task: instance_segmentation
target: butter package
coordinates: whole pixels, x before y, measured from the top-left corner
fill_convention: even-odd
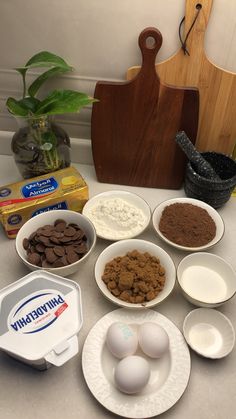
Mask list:
[[[64,209],[72,210],[78,212],[82,212],[83,207],[88,199],[88,187],[85,181],[75,167],[69,167],[48,174],[0,187],[0,220],[9,238],[15,238],[22,225],[29,219],[40,213],[51,210]]]

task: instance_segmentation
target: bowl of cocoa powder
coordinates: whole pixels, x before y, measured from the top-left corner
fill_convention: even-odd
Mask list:
[[[174,288],[176,276],[176,268],[169,254],[155,243],[139,239],[128,239],[116,242],[105,248],[98,258],[95,265],[95,280],[100,290],[105,297],[117,305],[123,307],[136,309],[153,307],[165,300],[170,294]]]
[[[22,226],[17,235],[16,240],[16,250],[18,255],[22,261],[31,271],[43,269],[61,276],[67,276],[76,272],[84,261],[89,257],[96,243],[96,232],[94,227],[90,220],[85,216],[77,212],[69,210],[51,210],[40,214],[30,219]]]
[[[153,226],[159,238],[174,247],[182,250],[191,252],[202,251],[215,245],[222,239],[224,232],[224,224],[223,220],[219,214],[214,208],[202,201],[190,198],[174,198],[163,202],[156,207],[153,213],[152,218]]]

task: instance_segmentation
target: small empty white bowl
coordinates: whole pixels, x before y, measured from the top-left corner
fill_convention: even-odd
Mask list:
[[[98,258],[95,265],[95,279],[100,290],[105,297],[117,305],[123,307],[134,309],[140,309],[149,308],[157,305],[167,298],[174,288],[176,276],[176,269],[174,263],[169,255],[162,248],[151,242],[139,239],[130,239],[118,241],[105,248]],[[142,303],[133,303],[124,301],[114,296],[107,287],[107,286],[102,279],[106,263],[110,262],[115,258],[121,256],[125,256],[128,252],[136,250],[141,253],[147,252],[151,255],[160,259],[160,263],[165,269],[166,280],[164,287],[157,297],[150,301]]]
[[[224,223],[221,217],[217,211],[212,207],[204,202],[196,199],[188,198],[182,197],[184,198],[174,198],[163,202],[158,205],[155,209],[152,216],[152,221],[154,229],[159,237],[168,244],[178,249],[190,252],[202,251],[209,248],[213,246],[219,242],[223,236],[225,228]],[[163,210],[168,206],[178,203],[185,204],[190,204],[201,208],[206,210],[215,223],[216,227],[216,233],[214,238],[208,243],[202,246],[196,247],[189,247],[177,244],[165,237],[159,229],[159,225]],[[201,223],[201,220],[198,221]]]
[[[124,190],[113,190],[111,191],[107,191],[96,195],[88,200],[83,208],[82,213],[88,217],[94,225],[98,237],[108,240],[114,241],[119,240],[133,238],[141,234],[149,225],[151,217],[151,211],[149,206],[145,200],[138,195]],[[110,202],[112,206],[108,211],[107,207],[103,215],[101,210],[98,213],[98,208],[100,208],[106,203]],[[126,205],[130,207],[130,213],[122,213],[121,205]],[[112,208],[114,208],[114,215],[112,212]],[[120,209],[119,206],[119,200],[120,202]]]
[[[193,253],[182,259],[177,268],[177,279],[183,294],[188,301],[197,306],[211,308],[219,306],[228,301],[236,294],[236,273],[232,266],[225,260],[219,256],[211,253],[200,252],[198,253]]]
[[[57,275],[65,277],[74,273],[78,270],[83,262],[88,258],[92,251],[96,243],[96,233],[95,229],[93,225],[88,218],[81,214],[77,212],[69,210],[52,210],[50,211],[44,212],[28,220],[20,229],[16,237],[16,242],[15,242],[17,254],[25,265],[32,271],[37,270],[46,270]],[[46,225],[51,225],[58,219],[62,219],[69,223],[74,223],[78,225],[84,232],[87,238],[88,250],[86,254],[82,258],[75,262],[71,264],[62,267],[54,268],[44,268],[34,265],[27,260],[27,256],[26,251],[23,246],[23,242],[24,238],[29,238],[30,235],[39,228]]]
[[[233,349],[235,342],[235,331],[229,319],[219,311],[212,309],[200,308],[192,311],[185,318],[183,325],[183,334],[189,346],[200,355],[212,359],[218,359],[227,356]]]

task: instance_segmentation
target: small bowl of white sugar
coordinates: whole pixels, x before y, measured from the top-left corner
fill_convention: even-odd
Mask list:
[[[228,355],[232,350],[235,344],[235,333],[234,328],[230,320],[222,313],[220,311],[209,308],[198,308],[191,311],[186,317],[183,324],[183,334],[189,346],[198,354],[204,357],[212,359],[219,359]]]
[[[93,224],[95,228],[97,236],[104,239],[114,241],[133,238],[141,234],[149,225],[151,217],[151,211],[149,206],[145,200],[138,195],[127,191],[119,190],[113,190],[98,194],[88,200],[83,209],[83,214],[88,217]]]

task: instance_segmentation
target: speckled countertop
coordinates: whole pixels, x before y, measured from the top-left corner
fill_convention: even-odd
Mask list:
[[[83,377],[81,363],[81,351],[86,337],[89,331],[100,318],[117,307],[105,299],[96,286],[93,271],[96,258],[109,242],[98,239],[94,252],[78,273],[74,274],[69,278],[79,282],[81,287],[83,303],[84,324],[79,336],[80,353],[62,367],[53,367],[47,371],[41,372],[16,361],[0,352],[0,418],[9,419],[62,419],[66,418],[75,419],[83,419],[116,418],[116,415],[108,411],[98,403],[88,389]],[[172,408],[161,415],[160,419],[234,419],[236,407],[236,397],[235,393],[236,383],[235,365],[236,361],[236,346],[229,356],[221,360],[211,361],[200,357],[191,351],[191,357],[192,365],[189,383],[182,397]],[[90,196],[103,191],[115,189],[123,189],[137,193],[145,199],[153,210],[158,203],[173,197],[185,196],[183,190],[162,190],[97,183],[93,166],[88,165],[74,164],[84,177],[89,187]],[[15,241],[7,239],[2,228],[0,234],[0,288],[4,287],[28,273],[27,269],[18,258],[15,251]],[[225,258],[236,268],[235,250],[236,246],[236,198],[231,198],[229,202],[219,211],[225,223],[225,234],[221,241],[209,251]],[[169,298],[155,309],[173,322],[181,331],[184,318],[188,312],[195,308],[185,300],[176,285],[174,291]],[[0,181],[1,185],[21,180],[13,160],[10,156],[0,156]],[[151,226],[140,237],[162,246],[172,257],[176,266],[187,253],[171,248],[159,240]],[[236,296],[218,309],[228,317],[235,327],[236,311]]]

